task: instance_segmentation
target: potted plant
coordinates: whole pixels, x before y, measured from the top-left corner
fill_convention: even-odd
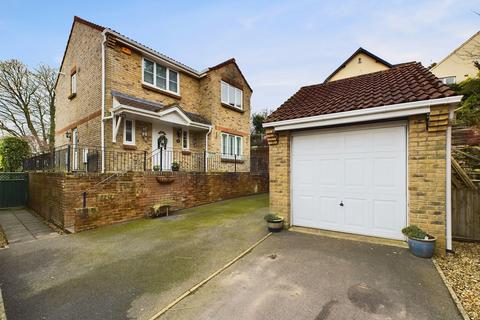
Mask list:
[[[180,165],[178,162],[173,162],[171,166],[172,171],[179,171]]]
[[[283,225],[284,219],[281,217],[275,214],[270,213],[266,215],[265,214],[264,218],[267,222],[268,230],[271,232],[279,232],[283,229]]]
[[[416,225],[411,225],[402,229],[402,233],[408,238],[408,243],[410,251],[416,256],[424,258],[430,258],[434,255],[435,245],[436,238],[428,234]]]
[[[159,171],[160,169],[160,165],[154,165],[153,167],[153,171]]]

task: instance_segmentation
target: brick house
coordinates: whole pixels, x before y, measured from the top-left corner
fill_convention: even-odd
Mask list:
[[[249,127],[251,88],[233,58],[202,71],[198,71],[143,45],[115,31],[75,17],[73,22],[56,85],[56,147],[71,145],[73,170],[77,170],[96,156],[98,166],[97,171],[119,171],[120,155],[127,159],[140,159],[139,163],[133,160],[128,170],[135,170],[135,166],[146,166],[148,170],[153,169],[170,170],[173,163],[179,163],[180,170],[189,169],[196,170],[195,166],[206,166],[206,162],[195,160],[208,156],[210,166],[214,163],[220,171],[232,171],[234,162],[236,171],[248,171],[250,150]]]
[[[416,224],[437,238],[438,254],[451,248],[450,160],[451,124],[455,105],[459,103],[461,96],[455,96],[451,90],[419,63],[392,64],[381,62],[381,70],[370,69],[362,74],[320,84],[303,87],[269,116],[264,124],[270,146],[270,210],[284,217],[289,225],[401,240],[405,240],[400,230],[408,224]],[[362,62],[355,55],[350,58],[356,63]]]

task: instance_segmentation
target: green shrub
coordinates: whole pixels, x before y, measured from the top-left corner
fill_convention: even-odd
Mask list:
[[[269,222],[274,221],[282,220],[283,218],[275,214],[271,213],[264,215],[264,219]]]
[[[21,170],[23,162],[30,154],[30,148],[28,144],[25,140],[15,137],[5,137],[0,140],[0,148],[1,164],[4,171],[13,172]]]
[[[428,238],[428,237],[427,233],[417,226],[415,225],[411,225],[402,229],[402,233],[409,238],[423,239]]]

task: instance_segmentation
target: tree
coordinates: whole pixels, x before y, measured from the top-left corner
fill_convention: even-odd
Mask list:
[[[265,133],[265,129],[263,127],[263,123],[268,116],[271,112],[270,110],[266,109],[263,110],[252,114],[251,119],[252,126],[251,130],[252,134],[263,134]]]
[[[14,172],[20,170],[22,167],[23,161],[29,156],[30,152],[30,148],[28,143],[24,140],[20,138],[14,137],[6,137],[0,140],[0,150],[1,164],[4,171]]]
[[[459,84],[450,86],[458,94],[464,95],[460,106],[456,112],[456,123],[471,126],[475,126],[480,127],[480,78],[477,76],[476,78],[468,79]]]
[[[8,60],[6,61],[0,61],[0,130],[5,133],[14,137],[32,137],[33,141],[32,147],[41,151],[49,144],[53,147],[55,127],[54,123],[55,109],[55,92],[54,88],[55,84],[56,73],[55,69],[45,65],[41,65],[36,69],[32,71],[24,64],[17,60]]]

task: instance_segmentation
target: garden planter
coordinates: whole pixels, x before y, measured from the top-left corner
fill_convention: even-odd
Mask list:
[[[283,219],[277,219],[275,220],[267,220],[267,222],[268,230],[271,232],[278,232],[282,231],[283,227]]]
[[[420,239],[412,238],[408,237],[408,243],[410,251],[416,256],[424,258],[431,258],[433,255],[435,250],[435,246],[436,238],[432,237],[429,237],[429,239]]]

